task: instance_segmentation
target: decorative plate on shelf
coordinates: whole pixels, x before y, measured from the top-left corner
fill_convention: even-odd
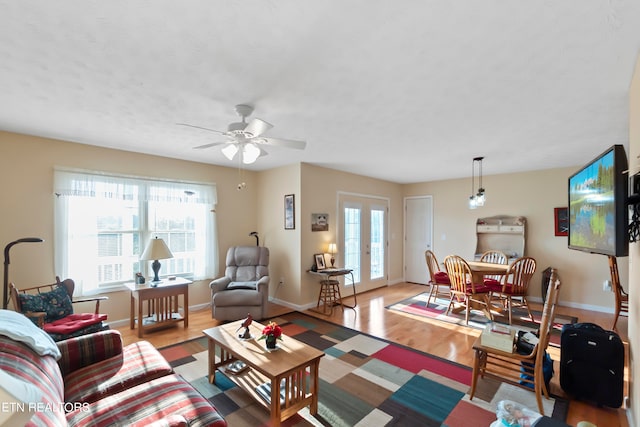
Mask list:
[[[238,374],[242,372],[248,368],[248,365],[241,361],[235,361],[226,366],[226,370],[231,373],[234,374]]]

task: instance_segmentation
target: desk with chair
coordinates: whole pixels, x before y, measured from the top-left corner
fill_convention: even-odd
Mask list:
[[[311,310],[328,316],[333,313],[333,308],[338,305],[344,310],[345,307],[354,309],[357,304],[357,300],[355,288],[355,282],[352,269],[329,268],[314,271],[309,269],[308,272],[315,275],[319,275],[323,277],[320,281],[321,285],[316,308]],[[340,289],[340,283],[338,277],[349,276],[353,287],[354,306],[346,305],[342,300]],[[322,310],[319,309],[322,303]]]

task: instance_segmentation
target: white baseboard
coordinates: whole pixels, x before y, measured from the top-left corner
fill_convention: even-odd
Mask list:
[[[614,312],[613,307],[609,307],[583,304],[576,303],[563,301],[561,301],[557,304],[560,306],[568,307],[572,308],[585,310],[606,313],[613,314]],[[528,297],[529,301],[538,303],[542,304],[543,302],[541,297]]]

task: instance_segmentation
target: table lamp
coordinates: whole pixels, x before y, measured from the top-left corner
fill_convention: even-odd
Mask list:
[[[334,266],[335,260],[335,256],[334,256],[337,251],[337,247],[336,243],[330,243],[328,247],[328,251],[331,255],[330,261],[332,269]]]
[[[155,260],[152,264],[152,268],[154,275],[153,282],[159,282],[160,280],[158,275],[161,265],[158,260],[174,258],[170,250],[166,244],[162,239],[156,237],[150,240],[148,244],[140,258],[140,259],[145,261],[150,260]]]

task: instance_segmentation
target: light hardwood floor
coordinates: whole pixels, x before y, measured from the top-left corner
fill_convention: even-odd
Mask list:
[[[473,357],[472,346],[480,332],[472,328],[456,326],[402,314],[385,309],[389,305],[428,290],[428,286],[408,283],[402,283],[357,295],[357,305],[355,309],[346,309],[335,308],[332,315],[326,316],[307,309],[306,314],[354,329],[457,362],[472,367]],[[145,334],[144,338],[158,348],[190,339],[202,337],[202,330],[221,323],[211,318],[210,309],[190,312],[188,329],[178,326]],[[571,401],[567,422],[574,426],[580,421],[588,421],[600,427],[629,427],[624,409],[600,408],[577,401]],[[577,317],[580,322],[592,322],[609,328],[613,319],[611,314],[575,309],[559,306],[556,312]],[[549,351],[555,362],[555,374],[551,382],[552,393],[563,395],[559,382],[559,366],[560,354],[559,349],[550,346]],[[125,344],[139,341],[136,332],[127,326],[117,329],[122,333]],[[623,317],[618,322],[618,331],[627,349],[627,318]],[[275,304],[270,304],[268,317],[276,317],[292,310]],[[353,304],[353,297],[345,298],[345,303]],[[531,304],[536,309],[539,305]]]

